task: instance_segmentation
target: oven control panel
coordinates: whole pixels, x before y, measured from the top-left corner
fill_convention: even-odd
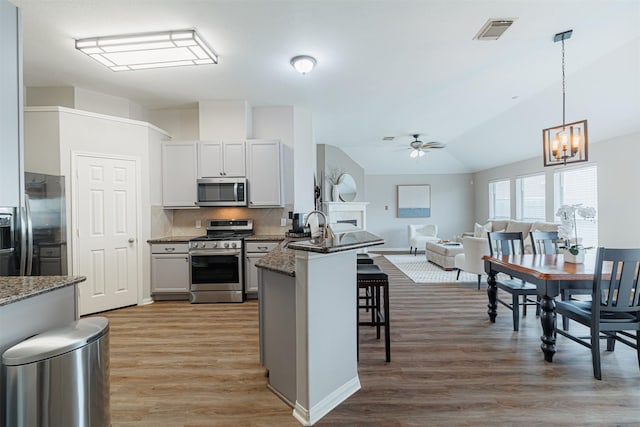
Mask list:
[[[242,241],[238,240],[209,240],[205,241],[195,241],[189,242],[189,249],[209,250],[212,249],[238,249],[242,247]]]

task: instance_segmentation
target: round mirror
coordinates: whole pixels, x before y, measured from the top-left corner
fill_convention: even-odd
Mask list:
[[[340,199],[343,201],[348,202],[354,201],[357,193],[357,188],[356,183],[354,179],[351,175],[347,174],[343,174],[339,177],[337,187],[338,185]]]

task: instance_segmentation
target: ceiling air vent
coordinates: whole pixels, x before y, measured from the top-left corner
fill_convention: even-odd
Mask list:
[[[513,23],[515,19],[511,18],[505,19],[489,19],[483,26],[479,31],[474,38],[476,40],[495,40],[499,39],[502,35]]]

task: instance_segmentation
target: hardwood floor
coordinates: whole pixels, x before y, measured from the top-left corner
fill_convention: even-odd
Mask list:
[[[384,341],[375,339],[374,328],[361,327],[361,341],[359,371],[362,389],[320,421],[318,426],[414,426],[541,425],[640,425],[640,371],[635,351],[619,344],[614,353],[602,352],[603,381],[593,379],[590,351],[562,337],[558,337],[558,350],[553,363],[545,363],[539,346],[540,325],[532,310],[521,321],[520,332],[513,332],[510,313],[500,306],[497,322],[490,325],[486,311],[486,290],[477,291],[475,282],[455,282],[455,272],[451,272],[452,283],[415,284],[381,256],[375,261],[390,275],[392,363],[384,363]],[[253,302],[230,305],[221,304],[193,305],[182,302],[164,302],[101,313],[110,319],[112,426],[298,426],[288,407],[267,389],[263,369],[259,366],[257,304]]]

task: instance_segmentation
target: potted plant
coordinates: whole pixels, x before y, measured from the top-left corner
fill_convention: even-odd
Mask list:
[[[564,205],[559,208],[555,216],[561,217],[561,224],[558,228],[558,233],[560,237],[564,239],[565,243],[564,252],[564,261],[574,263],[582,263],[584,260],[584,255],[587,248],[581,245],[578,236],[576,220],[576,215],[585,219],[593,220],[597,214],[595,208],[582,206],[582,204],[576,204],[574,205]]]

